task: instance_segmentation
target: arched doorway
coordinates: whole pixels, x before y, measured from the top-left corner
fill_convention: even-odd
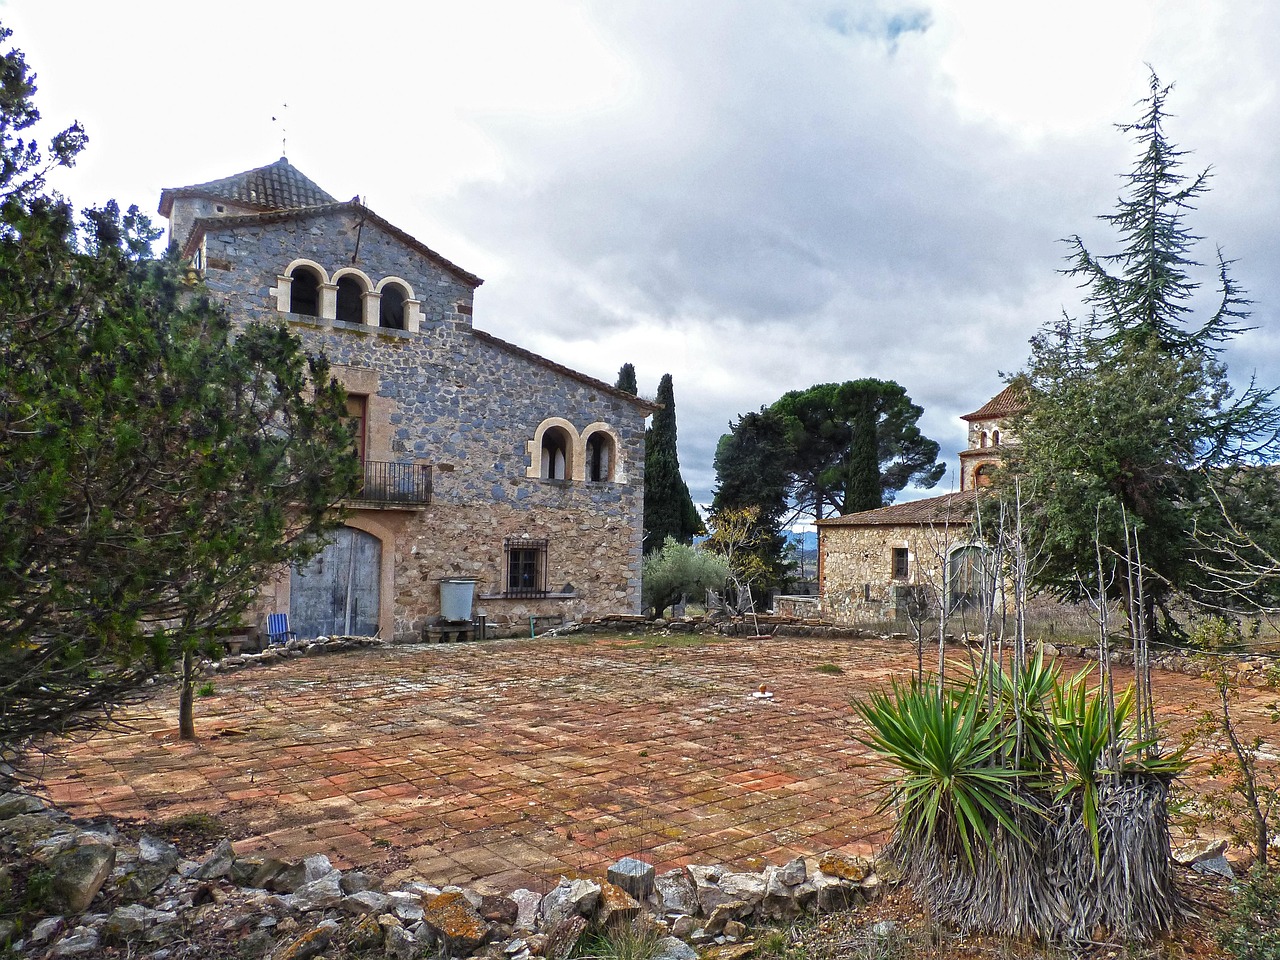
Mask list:
[[[331,541],[303,568],[294,567],[291,574],[290,602],[291,612],[290,625],[300,638],[313,638],[319,636],[374,636],[379,627],[382,544],[378,538],[367,532],[343,526],[333,533]]]

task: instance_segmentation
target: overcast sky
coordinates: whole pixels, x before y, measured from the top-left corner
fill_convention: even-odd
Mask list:
[[[81,205],[113,198],[155,211],[161,188],[201,182],[275,161],[286,136],[289,161],[338,198],[361,195],[372,209],[487,281],[477,294],[475,325],[612,383],[622,362],[635,363],[642,393],[652,395],[663,372],[674,375],[682,469],[697,501],[711,498],[714,444],[734,417],[809,384],[865,377],[898,380],[924,409],[923,429],[940,443],[949,469],[937,491],[953,486],[963,423],[1024,362],[1031,333],[1077,305],[1077,291],[1059,276],[1066,236],[1079,233],[1100,253],[1114,248],[1097,215],[1110,211],[1135,150],[1113,125],[1135,119],[1152,68],[1175,85],[1168,131],[1194,168],[1213,166],[1212,190],[1191,220],[1209,262],[1220,245],[1255,303],[1256,327],[1229,354],[1233,376],[1280,384],[1280,263],[1277,256],[1280,5],[1253,0],[856,2],[792,0],[321,2],[125,3],[0,0],[0,18],[39,75],[37,102],[51,130],[79,118],[91,137],[86,155],[53,184]]]

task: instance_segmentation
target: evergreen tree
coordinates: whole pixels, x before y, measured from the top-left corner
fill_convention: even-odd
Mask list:
[[[791,454],[787,465],[793,478],[792,495],[798,507],[820,519],[830,510],[841,515],[876,508],[892,502],[895,494],[911,483],[924,488],[934,487],[945,471],[945,464],[936,463],[940,446],[921,433],[917,423],[923,411],[898,383],[870,378],[838,384],[821,384],[786,394],[771,407],[787,424]]]
[[[634,365],[628,362],[623,364],[620,369],[615,387],[619,390],[634,396],[638,395],[638,387]]]
[[[646,431],[645,442],[644,532],[643,545],[645,554],[661,549],[668,538],[687,544],[704,530],[697,509],[681,476],[677,448],[677,433],[672,376],[666,373],[660,382],[656,398],[659,408],[653,415],[652,426]]]
[[[1080,279],[1089,313],[1084,320],[1062,319],[1032,338],[1028,369],[1030,406],[1014,424],[1021,443],[1008,451],[1007,482],[1019,481],[1024,499],[1032,504],[1028,524],[1044,545],[1040,586],[1071,597],[1096,578],[1099,551],[1121,590],[1129,588],[1117,567],[1134,549],[1125,527],[1136,528],[1142,563],[1152,576],[1146,586],[1148,629],[1156,628],[1155,613],[1178,588],[1195,593],[1202,584],[1195,531],[1220,522],[1209,485],[1229,485],[1232,473],[1275,452],[1278,417],[1272,393],[1251,384],[1236,396],[1220,357],[1223,345],[1242,330],[1248,302],[1230,276],[1229,263],[1217,254],[1218,305],[1203,323],[1192,324],[1192,304],[1198,291],[1192,248],[1197,240],[1184,219],[1207,186],[1207,170],[1189,179],[1181,171],[1181,153],[1165,138],[1165,101],[1168,91],[1153,74],[1140,121],[1119,128],[1136,139],[1140,154],[1114,212],[1101,217],[1119,234],[1119,252],[1096,257],[1074,236],[1067,274]]]
[[[744,414],[718,442],[714,462],[718,483],[712,500],[709,524],[713,529],[718,526],[716,519],[728,512],[751,518],[752,530],[747,539],[758,575],[757,580],[761,590],[766,591],[782,585],[790,571],[784,525],[791,512],[788,495],[792,482],[790,470],[790,446],[787,425],[782,416],[765,406],[761,411]]]
[[[150,258],[154,232],[135,208],[122,216],[114,203],[84,213],[81,233],[69,204],[42,191],[48,165],[70,165],[85,142],[76,126],[55,137],[47,164],[36,146],[13,136],[35,122],[34,86],[20,51],[0,51],[0,404],[0,512],[5,518],[5,536],[0,539],[0,759],[11,761],[30,737],[91,727],[104,721],[106,711],[133,696],[147,677],[180,655],[189,661],[196,648],[248,607],[268,573],[315,553],[336,501],[354,491],[357,475],[340,387],[330,379],[325,361],[303,356],[299,343],[284,327],[247,327],[232,339],[226,317],[193,287],[179,262]]]

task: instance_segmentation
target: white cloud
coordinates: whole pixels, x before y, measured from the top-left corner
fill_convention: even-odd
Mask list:
[[[951,465],[964,436],[957,416],[981,405],[1025,356],[1028,335],[1077,299],[1062,277],[1059,238],[1077,232],[1105,250],[1112,244],[1095,217],[1111,207],[1133,151],[1111,125],[1135,118],[1150,64],[1176,85],[1170,135],[1217,175],[1192,224],[1238,261],[1237,274],[1257,302],[1254,332],[1231,352],[1233,367],[1280,383],[1274,257],[1277,94],[1272,52],[1280,35],[1280,8],[1234,0],[1086,2],[1055,6],[1010,0],[655,2],[300,3],[191,5],[24,0],[0,4],[0,15],[40,74],[39,104],[51,121],[85,120],[93,142],[82,164],[59,184],[82,203],[114,196],[154,208],[161,187],[201,181],[270,162],[280,150],[279,106],[286,102],[290,160],[337,196],[363,195],[375,210],[488,280],[477,298],[478,325],[608,381],[629,360],[650,392],[665,371],[674,375],[683,467],[698,500],[710,496],[714,443],[731,419],[800,386],[867,375],[899,380],[926,410],[925,431],[941,442]]]

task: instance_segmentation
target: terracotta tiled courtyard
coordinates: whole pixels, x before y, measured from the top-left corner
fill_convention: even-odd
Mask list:
[[[867,853],[884,840],[886,820],[876,814],[875,784],[887,774],[858,742],[850,698],[913,669],[912,647],[881,641],[794,639],[716,641],[588,637],[375,649],[295,660],[217,678],[215,694],[197,700],[197,743],[176,739],[176,690],[170,687],[126,718],[131,728],[68,746],[43,763],[44,788],[52,799],[78,815],[163,820],[194,811],[216,814],[232,829],[239,853],[270,850],[292,857],[325,852],[336,864],[440,883],[486,879],[499,886],[544,885],[562,873],[597,873],[622,855],[640,856],[663,868],[690,862],[721,862],[746,867],[829,850]],[[1207,700],[1202,681],[1161,673],[1156,682],[1171,715]],[[763,682],[775,693],[772,699],[751,696]]]

